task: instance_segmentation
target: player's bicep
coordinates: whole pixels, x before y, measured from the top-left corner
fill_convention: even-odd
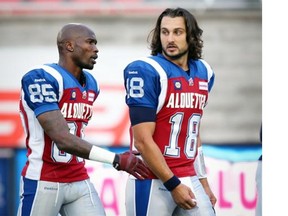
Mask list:
[[[66,120],[64,119],[62,114],[60,110],[53,110],[55,111],[51,111],[45,112],[37,116],[37,118],[40,124],[44,130],[47,135],[55,142],[58,143],[62,143],[59,141],[63,140],[66,135],[69,135],[69,129]]]
[[[155,122],[144,122],[136,125],[132,126],[132,130],[133,134],[135,147],[141,152],[141,148],[142,150],[146,145],[146,147],[151,144],[154,143],[153,139],[153,135],[155,130],[156,124]]]

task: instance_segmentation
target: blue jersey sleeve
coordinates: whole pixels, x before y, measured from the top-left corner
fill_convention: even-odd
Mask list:
[[[148,64],[143,61],[138,60],[131,63],[124,69],[124,79],[126,91],[126,102],[129,107],[138,106],[151,108],[156,109],[158,105],[158,97],[160,93],[161,89],[160,83],[160,79],[159,75],[152,66]]]
[[[214,84],[215,74],[213,70],[209,64],[204,60],[202,59],[197,60],[199,61],[195,61],[198,63],[196,63],[199,70],[200,77],[207,79],[208,83],[208,91],[210,92]]]
[[[37,116],[42,113],[53,110],[59,109],[58,103],[59,95],[59,85],[56,79],[52,75],[48,73],[42,68],[38,68],[30,71],[23,76],[21,81],[22,89],[24,95],[24,99],[26,103],[35,114]]]

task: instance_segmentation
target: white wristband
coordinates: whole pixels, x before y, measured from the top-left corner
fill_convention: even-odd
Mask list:
[[[113,164],[114,159],[116,154],[103,148],[98,147],[96,146],[92,146],[91,150],[89,154],[89,160],[92,160],[105,163],[112,164]]]
[[[201,145],[199,148],[198,146],[198,153],[196,159],[195,157],[194,166],[195,170],[197,175],[199,179],[206,178],[207,178],[206,168],[204,158],[202,147]]]

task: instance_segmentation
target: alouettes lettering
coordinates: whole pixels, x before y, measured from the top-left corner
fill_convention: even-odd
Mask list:
[[[204,106],[205,108],[206,100],[206,95],[197,93],[189,92],[184,92],[180,93],[172,93],[170,94],[168,102],[166,106],[168,108],[193,108],[203,110]]]
[[[85,119],[89,120],[92,116],[93,112],[93,106],[85,103],[70,103],[64,102],[61,109],[62,114],[65,119],[69,118],[78,119]]]

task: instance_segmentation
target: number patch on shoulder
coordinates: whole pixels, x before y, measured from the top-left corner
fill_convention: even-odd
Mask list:
[[[134,77],[130,79],[129,78],[127,79],[126,84],[127,89],[128,97],[136,98],[140,98],[144,96],[144,88],[143,90],[144,84],[144,80],[140,77]]]
[[[31,102],[36,103],[38,102],[41,103],[44,101],[47,102],[55,102],[57,101],[57,97],[54,91],[53,90],[53,86],[52,88],[51,84],[40,84],[42,85],[35,83],[37,84],[32,84],[28,86],[28,89],[30,94],[30,98]]]

